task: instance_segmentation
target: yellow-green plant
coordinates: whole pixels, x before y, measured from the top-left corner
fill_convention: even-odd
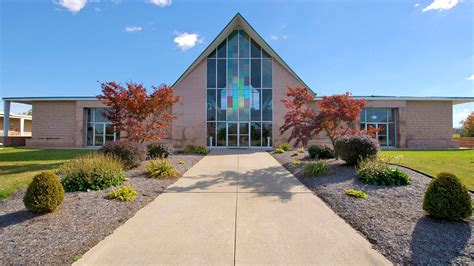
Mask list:
[[[294,160],[292,163],[295,165],[300,165],[303,163],[299,160]]]
[[[344,192],[347,195],[354,197],[365,199],[369,198],[368,197],[367,193],[361,190],[349,189],[345,189]]]
[[[130,186],[123,186],[123,187],[116,189],[118,190],[113,190],[112,192],[108,193],[107,198],[110,199],[116,199],[122,201],[132,201],[136,198],[137,194],[137,193],[134,187]]]
[[[302,147],[298,149],[297,152],[300,153],[305,153],[305,151],[304,147]]]
[[[277,149],[279,148],[284,150],[285,151],[290,151],[292,150],[292,146],[290,144],[286,143],[284,143],[280,144],[278,147],[277,145]]]
[[[150,162],[147,167],[148,172],[147,176],[153,178],[175,178],[179,177],[179,173],[178,172],[173,166],[168,159],[160,158],[150,161]]]
[[[273,153],[278,154],[284,153],[286,151],[284,149],[280,148],[276,148],[273,152]]]

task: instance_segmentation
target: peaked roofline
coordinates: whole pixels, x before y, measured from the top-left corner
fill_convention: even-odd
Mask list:
[[[177,84],[183,79],[200,63],[207,58],[208,55],[230,34],[237,26],[241,26],[243,30],[245,30],[247,34],[274,58],[279,63],[294,77],[304,86],[309,89],[313,92],[305,82],[299,77],[273,49],[247,21],[240,13],[237,13],[227,24],[219,33],[214,39],[201,53],[193,62],[184,72],[173,84],[171,87],[173,87]]]

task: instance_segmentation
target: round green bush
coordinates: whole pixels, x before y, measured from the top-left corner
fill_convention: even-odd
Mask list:
[[[66,191],[76,191],[99,190],[114,186],[120,185],[125,179],[123,163],[114,156],[98,153],[81,156],[74,160],[67,162],[60,167],[59,172],[62,178],[62,183]]]
[[[327,146],[313,145],[309,147],[308,151],[310,158],[317,159],[329,159],[334,158],[334,151],[329,147]]]
[[[119,141],[115,142],[110,142],[105,144],[99,151],[105,154],[113,155],[119,158],[123,162],[126,169],[130,169],[136,167],[143,161],[146,159],[147,151],[145,147],[136,143],[131,142],[127,141]]]
[[[158,144],[159,143],[152,143],[147,146],[148,154],[149,157],[152,158],[166,158],[170,155],[170,151],[169,150],[166,146]]]
[[[335,143],[335,150],[337,155],[349,165],[356,165],[358,162],[375,157],[379,149],[379,145],[377,141],[368,135],[364,134],[357,134],[355,135],[349,135],[338,138]]]
[[[59,177],[52,172],[44,172],[35,176],[32,181],[28,187],[25,195],[23,199],[24,204],[27,209],[34,212],[38,213],[45,212],[51,212],[59,208],[62,203],[64,199],[64,190],[61,184]]]
[[[425,193],[423,203],[423,209],[431,215],[435,217],[453,220],[465,219],[472,215],[472,205],[471,198],[467,189],[456,176],[450,173],[441,173],[431,181]]]

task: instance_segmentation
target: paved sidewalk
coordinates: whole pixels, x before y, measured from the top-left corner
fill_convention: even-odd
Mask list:
[[[187,172],[184,176],[148,205],[139,211],[127,222],[85,254],[77,263],[90,265],[107,264],[121,265],[128,264],[203,264],[224,265],[247,264],[336,264],[378,265],[391,264],[380,254],[371,248],[370,243],[340,218],[316,196],[308,190],[269,154],[263,151],[249,150],[214,150]]]

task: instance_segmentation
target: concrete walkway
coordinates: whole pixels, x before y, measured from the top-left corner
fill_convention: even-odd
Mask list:
[[[386,259],[371,247],[368,241],[361,236],[330,209],[317,197],[308,190],[269,154],[263,151],[247,150],[215,150],[190,169],[183,177],[109,236],[85,254],[78,264],[96,265],[101,264],[215,264],[224,265],[247,264],[342,264],[372,265],[391,264]]]

